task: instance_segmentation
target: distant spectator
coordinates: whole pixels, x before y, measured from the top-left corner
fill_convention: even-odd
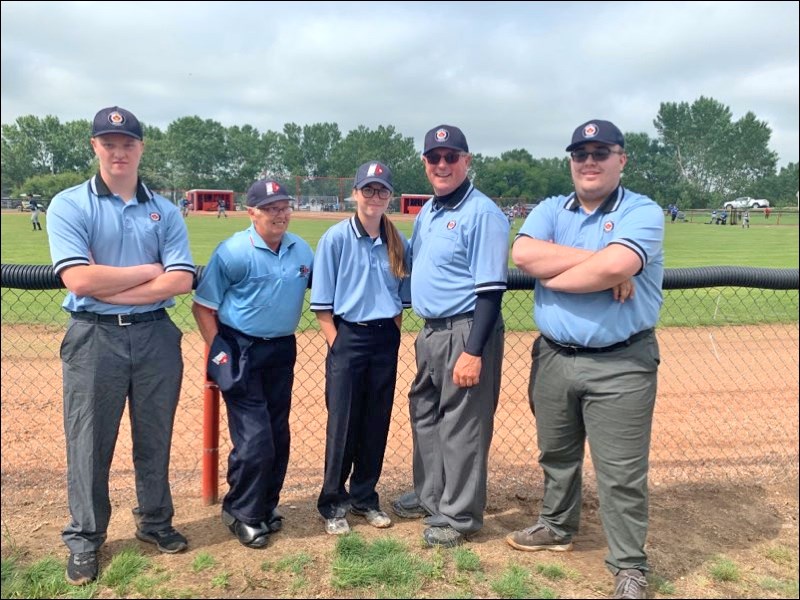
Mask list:
[[[764,210],[764,215],[765,219],[769,219],[770,213],[771,213],[771,209],[768,205]]]
[[[188,216],[189,206],[189,201],[186,197],[181,200],[181,213],[184,218]]]
[[[723,210],[719,215],[718,220],[718,224],[726,225],[727,221],[728,214],[726,210]]]
[[[742,228],[749,228],[750,226],[750,217],[749,210],[745,210],[742,217]]]
[[[673,204],[674,205],[670,205],[670,209],[669,210],[671,217],[671,221],[673,224],[676,220],[679,211],[677,206]]]
[[[218,201],[218,213],[217,217],[219,220],[220,216],[222,216],[227,219],[226,208],[227,201],[223,198],[219,198]]]

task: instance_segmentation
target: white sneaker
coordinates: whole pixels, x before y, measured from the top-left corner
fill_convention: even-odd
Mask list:
[[[351,507],[352,514],[365,517],[368,524],[377,528],[389,528],[392,524],[390,517],[383,511],[379,509],[373,509],[363,510]]]
[[[325,520],[325,525],[326,533],[333,535],[342,535],[350,532],[350,527],[345,517],[333,517]]]

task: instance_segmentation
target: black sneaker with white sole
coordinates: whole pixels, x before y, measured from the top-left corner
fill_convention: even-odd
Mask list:
[[[94,550],[80,553],[70,553],[67,564],[66,571],[66,579],[69,584],[77,586],[84,585],[96,580],[98,576],[98,567],[97,554]]]

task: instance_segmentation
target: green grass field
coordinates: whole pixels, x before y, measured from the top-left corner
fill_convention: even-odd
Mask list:
[[[665,263],[667,268],[729,265],[758,267],[797,268],[800,263],[800,228],[796,225],[775,225],[775,220],[768,222],[755,218],[750,228],[745,230],[738,226],[717,226],[698,223],[665,223]],[[727,307],[724,322],[781,321],[797,318],[797,292],[776,294],[766,301],[740,289],[718,288],[712,293],[689,294],[686,290],[666,291],[665,306],[673,302],[681,306],[681,310],[663,311],[662,325],[706,325],[711,315],[717,325],[720,302]],[[0,248],[3,264],[50,264],[45,215],[41,217],[45,231],[32,232],[28,214],[9,212],[1,215],[2,237]],[[219,219],[210,215],[190,215],[187,224],[194,259],[197,264],[204,265],[219,242],[250,225],[245,215],[232,213],[229,219]],[[65,321],[66,317],[51,296],[32,291],[10,290],[3,288],[2,321],[7,322],[34,321]],[[503,304],[507,330],[526,330],[532,328],[531,295],[507,294]],[[314,247],[323,233],[336,222],[329,219],[294,218],[290,230],[304,238]],[[176,308],[176,321],[191,328],[194,324],[188,309],[188,301]],[[410,237],[412,222],[408,220],[397,221],[398,228]],[[416,330],[420,323],[408,311],[405,328]],[[300,328],[316,327],[316,319],[303,317]],[[523,220],[516,219],[510,237],[510,243]],[[25,307],[25,311],[12,308],[20,303]]]

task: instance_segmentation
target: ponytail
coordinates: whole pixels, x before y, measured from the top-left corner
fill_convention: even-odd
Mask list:
[[[391,271],[396,278],[401,279],[408,275],[405,260],[405,250],[403,242],[399,232],[396,227],[389,219],[385,213],[381,216],[383,228],[386,234],[387,242],[387,250]]]

